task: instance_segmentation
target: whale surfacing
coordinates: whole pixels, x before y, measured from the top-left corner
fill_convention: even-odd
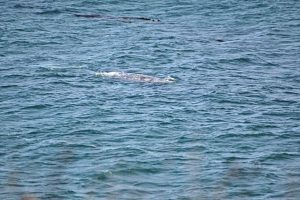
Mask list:
[[[169,76],[165,78],[161,78],[147,75],[141,74],[129,73],[121,72],[117,72],[113,71],[111,72],[97,72],[96,75],[97,76],[105,77],[110,78],[124,80],[136,82],[140,82],[157,83],[171,83],[175,81],[175,79]]]

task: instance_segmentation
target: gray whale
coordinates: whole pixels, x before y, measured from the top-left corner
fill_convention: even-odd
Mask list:
[[[97,72],[96,75],[97,76],[105,77],[110,78],[124,80],[136,82],[140,82],[157,83],[171,83],[175,81],[175,79],[169,76],[168,76],[165,78],[161,78],[147,75],[141,74],[129,73],[112,71],[110,72]]]
[[[108,16],[97,14],[75,14],[76,17],[87,18],[91,18],[95,19],[95,18],[99,19],[114,20],[112,19],[118,20],[122,20],[130,22],[132,20],[148,21],[155,22],[160,22],[160,20],[158,19],[154,19],[146,17],[141,17],[125,16],[116,17],[114,16]]]

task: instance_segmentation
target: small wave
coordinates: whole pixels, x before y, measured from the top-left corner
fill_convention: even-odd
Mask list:
[[[124,175],[133,174],[131,175],[140,174],[156,174],[161,172],[165,170],[164,169],[159,167],[155,167],[141,166],[136,166],[132,167],[125,165],[120,165],[122,166],[117,166],[119,169],[114,172],[114,174],[122,175],[126,174]]]
[[[247,133],[239,134],[231,133],[218,135],[216,138],[221,139],[233,139],[237,137],[237,136],[241,138],[256,138],[267,137],[271,137],[275,136],[275,134],[268,132],[264,132],[262,133]]]
[[[273,153],[262,158],[260,160],[264,162],[266,161],[270,161],[287,160],[293,159],[300,156],[295,152],[280,152],[278,153]]]
[[[34,110],[32,109],[37,110],[43,109],[53,106],[49,104],[35,104],[37,105],[33,105],[27,106],[21,109],[30,110]]]
[[[20,87],[18,85],[14,84],[10,85],[1,85],[0,88],[4,88],[2,89],[7,88],[11,88]]]
[[[242,57],[238,58],[228,59],[220,59],[219,62],[222,63],[251,63],[252,61],[250,58]]]
[[[8,75],[5,75],[0,78],[8,78],[12,79],[15,78],[20,79],[24,79],[31,78],[31,75],[23,74],[12,74]]]
[[[106,170],[98,174],[96,174],[96,178],[101,181],[107,180],[109,178],[113,175],[112,171],[108,170]]]

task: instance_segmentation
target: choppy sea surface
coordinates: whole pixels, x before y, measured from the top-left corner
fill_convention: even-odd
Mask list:
[[[93,0],[48,1],[44,0],[1,0],[0,6],[0,199],[133,199],[300,199],[300,2],[296,0],[271,1],[195,0],[153,0],[149,1]],[[166,84],[152,82],[132,81],[125,78],[99,77],[96,72],[142,74],[162,79],[169,76],[177,80]]]

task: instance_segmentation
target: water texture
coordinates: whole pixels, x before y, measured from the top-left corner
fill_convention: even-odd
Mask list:
[[[250,199],[300,199],[300,2],[296,0],[268,1],[197,0],[192,1],[176,0],[129,1],[113,0],[85,0],[55,1],[37,0],[33,1],[17,0],[8,1],[2,0],[0,7],[0,199],[6,200],[27,198],[46,199]],[[149,82],[134,82],[95,75],[98,71],[142,74],[158,78],[173,77],[176,81],[166,84],[156,84]]]

